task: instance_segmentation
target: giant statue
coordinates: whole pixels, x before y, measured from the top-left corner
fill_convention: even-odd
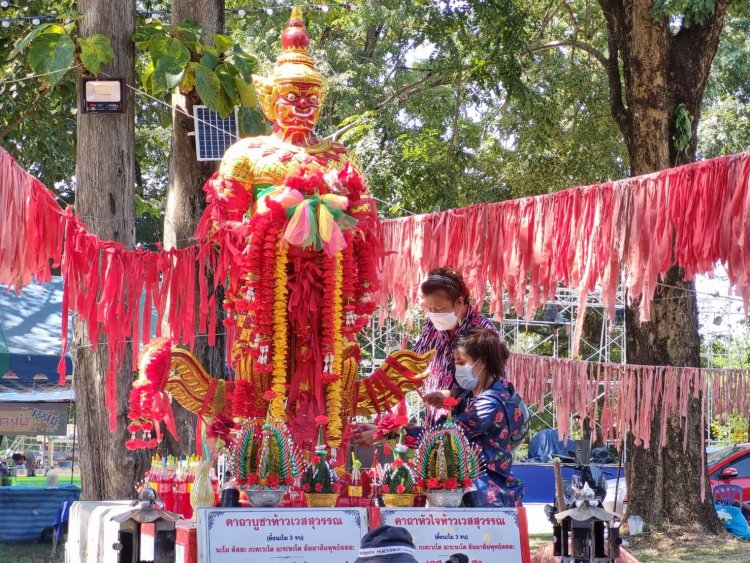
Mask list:
[[[325,95],[325,83],[309,52],[309,37],[299,8],[294,8],[287,28],[281,34],[281,52],[269,77],[253,77],[262,111],[274,127],[271,135],[243,138],[227,150],[217,174],[205,185],[208,203],[196,235],[218,246],[231,247],[232,262],[226,285],[224,302],[234,378],[224,382],[212,378],[189,352],[172,347],[164,340],[157,340],[145,350],[131,398],[132,432],[151,429],[146,412],[156,411],[156,418],[163,417],[165,397],[170,396],[209,422],[223,414],[238,420],[271,418],[287,424],[297,445],[310,450],[316,438],[315,419],[325,415],[327,443],[333,449],[346,444],[346,424],[353,416],[385,411],[411,390],[419,386],[430,356],[403,351],[392,354],[378,369],[364,378],[358,378],[361,356],[356,337],[369,322],[375,307],[372,298],[379,285],[383,251],[375,202],[342,144],[315,136],[314,130]]]

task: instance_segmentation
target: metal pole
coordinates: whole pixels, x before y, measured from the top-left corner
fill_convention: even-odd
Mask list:
[[[71,468],[70,483],[72,486],[73,482],[73,477],[75,462],[75,455],[77,423],[77,411],[74,410],[74,429],[72,449],[72,457]],[[69,408],[69,412],[71,408],[75,409],[74,405],[75,404],[71,403]]]

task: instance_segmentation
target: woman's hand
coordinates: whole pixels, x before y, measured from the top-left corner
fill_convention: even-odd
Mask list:
[[[356,427],[352,441],[355,445],[370,447],[374,445],[374,434],[378,431],[378,427],[376,424],[364,423],[360,423]]]
[[[442,408],[444,399],[449,395],[449,391],[435,391],[421,396],[423,402],[435,408]]]

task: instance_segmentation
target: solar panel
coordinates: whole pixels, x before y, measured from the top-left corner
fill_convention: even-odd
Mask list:
[[[225,119],[220,118],[218,114],[204,105],[193,106],[195,126],[197,161],[220,161],[228,147],[238,140],[236,110]]]

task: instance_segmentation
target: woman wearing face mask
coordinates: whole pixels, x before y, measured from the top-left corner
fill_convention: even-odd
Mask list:
[[[462,276],[455,269],[446,266],[431,271],[421,287],[423,303],[427,318],[421,334],[414,347],[415,352],[422,353],[435,349],[436,353],[430,364],[430,373],[423,385],[423,397],[428,406],[426,414],[426,425],[430,426],[447,411],[440,408],[445,393],[459,389],[455,377],[455,367],[453,353],[453,346],[458,336],[473,328],[495,329],[494,324],[471,305],[467,288]]]
[[[480,446],[487,471],[475,482],[480,500],[473,504],[489,507],[503,507],[512,506],[523,497],[524,485],[511,474],[512,458],[511,437],[519,433],[524,423],[524,416],[512,398],[513,391],[503,384],[502,377],[509,352],[495,331],[486,329],[470,329],[457,337],[453,346],[453,355],[455,362],[455,378],[461,390],[451,393],[460,400],[452,412],[454,421],[463,428],[469,441]],[[360,424],[354,440],[357,444],[371,446],[378,429],[375,424]],[[415,439],[423,432],[421,428],[407,428],[407,433]]]
[[[480,445],[486,466],[486,471],[476,483],[483,505],[493,507],[512,506],[523,497],[524,484],[511,474],[512,463],[511,436],[517,435],[524,423],[524,416],[512,398],[513,392],[512,385],[504,385],[505,364],[509,357],[509,351],[496,332],[484,329],[472,329],[458,336],[453,347],[457,383],[463,389],[458,396],[459,402],[453,411],[453,417],[463,429],[471,442]]]

